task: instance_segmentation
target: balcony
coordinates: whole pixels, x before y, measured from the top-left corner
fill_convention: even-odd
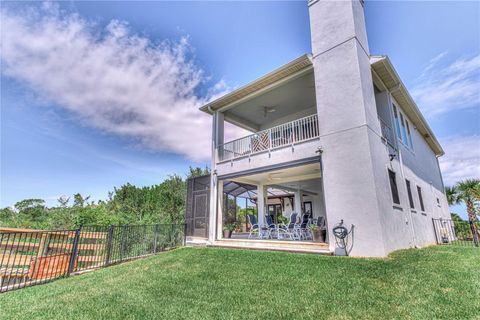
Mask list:
[[[252,155],[294,145],[302,142],[314,139],[319,137],[318,120],[317,114],[315,114],[286,123],[258,132],[254,134],[231,141],[218,146],[218,162],[226,161],[244,157],[248,157]]]

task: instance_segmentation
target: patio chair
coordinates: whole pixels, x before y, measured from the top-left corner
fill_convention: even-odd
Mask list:
[[[251,227],[248,239],[252,238],[253,237],[251,236],[256,234],[256,238],[263,239],[268,239],[270,236],[270,232],[268,227],[264,226],[260,226],[257,221],[257,219],[255,215],[248,215],[248,217]]]
[[[300,235],[302,240],[311,240],[312,238],[312,234],[309,227],[310,221],[310,214],[308,213],[304,214],[303,214],[301,223],[300,224]]]
[[[288,225],[280,227],[279,230],[284,230],[285,232],[284,234],[288,236],[291,240],[300,240],[301,237],[299,225],[297,222],[298,213],[292,213],[289,220]]]
[[[273,223],[273,220],[271,215],[266,215],[266,226],[268,229],[268,237],[270,238],[274,238],[274,237],[278,238],[278,227],[277,225]]]
[[[260,232],[259,226],[257,222],[256,216],[252,214],[249,214],[248,217],[249,222],[250,226],[250,232],[248,238],[250,239],[256,232],[257,236],[258,238],[260,234],[259,230]]]
[[[316,225],[322,230],[326,229],[325,228],[325,217],[322,216],[317,218]]]

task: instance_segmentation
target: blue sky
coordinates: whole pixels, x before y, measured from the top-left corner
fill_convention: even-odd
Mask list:
[[[127,182],[138,185],[157,184],[171,173],[186,174],[189,165],[208,164],[208,118],[193,110],[205,100],[246,83],[299,56],[310,51],[307,1],[284,2],[62,2],[57,5],[23,2],[4,3],[2,11],[2,57],[1,110],[1,206],[8,206],[24,198],[43,198],[53,205],[57,197],[79,192],[98,200],[106,197],[109,190]],[[447,184],[468,176],[479,176],[480,130],[479,80],[480,51],[479,2],[418,2],[366,1],[366,18],[371,54],[388,54],[404,82],[413,94],[447,153],[442,165]],[[199,132],[185,132],[177,121],[196,122]],[[147,67],[160,76],[144,79]],[[154,67],[149,60],[164,59],[169,62]],[[176,92],[178,80],[183,84],[181,92]],[[110,85],[112,79],[122,83],[115,87]],[[106,56],[107,64],[96,58]],[[145,53],[144,44],[153,49]],[[92,76],[91,86],[84,82]],[[127,75],[136,80],[129,84]],[[137,56],[132,63],[131,55]]]

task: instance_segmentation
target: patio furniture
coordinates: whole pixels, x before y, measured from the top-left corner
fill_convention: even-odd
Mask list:
[[[248,214],[248,218],[250,226],[250,230],[248,238],[250,239],[256,232],[257,236],[258,237],[260,233],[259,230],[259,226],[256,219],[255,215]]]
[[[297,220],[298,214],[294,212],[290,215],[290,217],[289,222],[285,229],[289,234],[291,239],[294,240],[300,240],[301,238],[300,224],[298,224]]]
[[[270,236],[270,232],[269,228],[264,226],[260,226],[257,221],[257,219],[255,215],[249,214],[251,215],[248,215],[249,222],[251,226],[250,231],[248,238],[249,239],[253,237],[251,236],[256,234],[256,238],[263,239],[268,239]]]
[[[266,228],[268,228],[269,234],[268,233],[269,238],[278,238],[278,226],[272,222],[274,221],[270,215],[266,215]]]
[[[309,227],[310,221],[310,214],[308,213],[304,214],[303,214],[301,223],[300,224],[300,238],[303,240],[311,240],[312,238],[312,234]]]
[[[325,227],[325,218],[321,216],[322,217],[317,218],[316,224],[319,228],[324,229]]]

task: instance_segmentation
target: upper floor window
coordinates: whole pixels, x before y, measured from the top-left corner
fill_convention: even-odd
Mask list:
[[[409,147],[413,150],[412,136],[411,135],[410,128],[408,120],[405,119],[406,126],[408,138],[408,143]]]
[[[408,145],[408,139],[406,129],[405,120],[402,114],[400,113],[401,126],[402,132],[401,137],[401,141],[406,145]]]
[[[419,199],[420,205],[421,210],[424,211],[425,211],[424,203],[423,200],[421,187],[417,186],[417,191]]]
[[[388,172],[391,190],[392,195],[392,199],[395,204],[400,204],[400,200],[399,196],[398,189],[396,181],[396,176],[395,172],[389,169],[388,168]]]
[[[410,126],[409,122],[404,114],[393,104],[392,106],[393,108],[395,127],[397,137],[404,145],[413,150],[413,146],[411,134]]]
[[[398,137],[400,138],[402,135],[400,129],[400,125],[399,118],[396,106],[394,105],[392,105],[393,107],[394,116],[395,128],[397,136]]]

